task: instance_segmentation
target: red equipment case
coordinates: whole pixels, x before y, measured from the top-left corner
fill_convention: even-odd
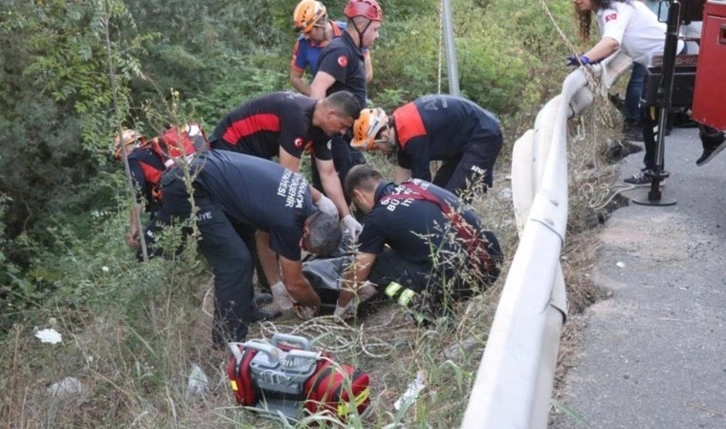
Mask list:
[[[703,24],[695,84],[692,117],[695,121],[719,130],[726,130],[726,68],[726,0],[709,0],[704,7]]]

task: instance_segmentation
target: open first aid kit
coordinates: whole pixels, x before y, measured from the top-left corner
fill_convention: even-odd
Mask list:
[[[275,334],[269,342],[261,340],[251,340],[244,343],[228,343],[233,356],[227,367],[227,372],[236,402],[248,407],[261,414],[277,418],[282,414],[286,418],[297,420],[303,417],[305,412],[313,413],[328,412],[345,421],[354,409],[361,415],[370,404],[369,378],[368,374],[347,364],[338,363],[334,357],[327,352],[313,351],[308,340],[303,337],[284,334]]]

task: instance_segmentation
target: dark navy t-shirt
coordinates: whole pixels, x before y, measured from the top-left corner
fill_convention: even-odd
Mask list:
[[[279,147],[297,158],[301,158],[303,151],[311,151],[317,159],[330,160],[332,156],[328,143],[330,139],[321,129],[312,125],[313,113],[318,100],[291,92],[276,92],[253,99],[245,103],[230,113],[218,124],[213,133],[210,142],[213,149],[229,150],[268,159],[279,155]]]
[[[153,211],[158,207],[160,195],[159,190],[161,178],[166,169],[165,165],[159,155],[148,146],[139,148],[129,154],[127,158],[129,165],[131,175],[136,191],[136,199],[139,204],[143,198],[147,200],[146,211]]]
[[[300,260],[301,254],[299,244],[303,234],[303,225],[308,216],[316,210],[313,204],[309,187],[304,177],[270,161],[228,151],[209,150],[192,163],[192,171],[201,167],[194,186],[204,193],[221,208],[230,220],[254,227],[270,233],[270,248],[285,258],[292,260]]]
[[[345,30],[340,37],[334,39],[322,50],[319,61],[318,68],[318,72],[324,72],[329,74],[335,78],[335,82],[327,91],[326,95],[345,90],[354,94],[362,107],[366,105],[367,95],[364,59],[364,55],[361,50],[357,47],[348,33]]]
[[[399,148],[397,154],[399,166],[412,170],[412,177],[427,180],[431,179],[429,165],[430,160],[453,160],[459,158],[469,143],[480,143],[483,139],[501,134],[499,121],[494,114],[482,108],[471,101],[463,98],[449,95],[425,95],[395,110],[393,114]]]
[[[376,203],[370,213],[365,217],[362,231],[359,238],[359,252],[377,254],[382,252],[386,243],[401,258],[413,263],[430,264],[432,249],[450,250],[456,248],[447,244],[453,240],[443,236],[450,236],[456,232],[444,234],[443,231],[451,230],[450,222],[446,219],[441,209],[437,204],[423,200],[411,199],[392,199],[386,201],[385,196],[410,193],[410,190],[390,182],[379,185],[375,192]],[[459,210],[467,222],[482,234],[483,232],[479,220],[470,208],[460,207],[460,200],[450,192],[428,182],[414,179],[413,182],[449,205],[455,210]]]

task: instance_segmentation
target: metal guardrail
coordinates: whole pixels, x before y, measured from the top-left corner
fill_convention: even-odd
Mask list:
[[[593,100],[584,69],[576,69],[565,79],[561,93],[548,102],[538,113],[533,130],[528,130],[514,145],[512,167],[512,187],[514,208],[520,239],[499,303],[462,424],[463,429],[496,428],[546,428],[561,330],[566,317],[566,291],[559,255],[564,245],[568,210],[567,120],[587,107]],[[605,88],[609,88],[631,65],[630,58],[619,52],[597,65],[589,68]]]

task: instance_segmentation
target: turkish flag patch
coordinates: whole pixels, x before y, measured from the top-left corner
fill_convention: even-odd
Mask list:
[[[303,139],[301,138],[296,138],[294,141],[294,146],[298,149],[302,149],[303,145]]]
[[[612,13],[606,16],[605,15],[604,21],[606,22],[613,21],[617,19],[617,13]]]
[[[342,67],[346,67],[348,63],[347,57],[343,55],[340,55],[337,60],[338,64]]]

